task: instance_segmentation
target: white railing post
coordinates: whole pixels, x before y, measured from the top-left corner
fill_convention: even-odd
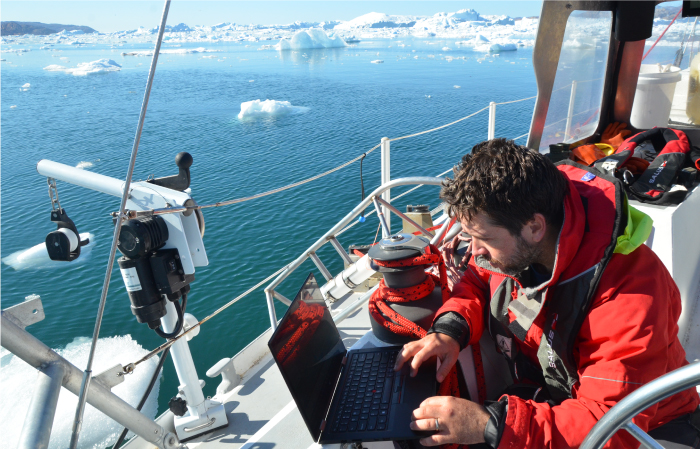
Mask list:
[[[572,81],[570,99],[567,116],[565,131],[564,140],[565,142],[571,138],[571,127],[573,115],[575,100],[577,85],[577,81]]]
[[[381,183],[384,184],[391,180],[390,167],[390,140],[386,137],[381,138]],[[391,228],[391,218],[389,209],[385,207],[382,207],[382,211],[384,215],[387,226],[390,231]],[[382,199],[388,203],[390,203],[390,189],[388,189],[381,194]],[[382,232],[382,238],[389,238],[384,229]]]
[[[489,106],[489,110],[488,133],[488,140],[491,140],[495,138],[495,126],[496,106],[496,102],[490,102]]]

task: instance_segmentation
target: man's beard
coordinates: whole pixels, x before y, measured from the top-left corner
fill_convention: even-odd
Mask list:
[[[542,251],[538,246],[528,244],[522,237],[517,236],[516,250],[512,257],[505,261],[496,260],[490,257],[480,256],[476,258],[490,263],[493,267],[510,276],[517,276],[540,258]]]

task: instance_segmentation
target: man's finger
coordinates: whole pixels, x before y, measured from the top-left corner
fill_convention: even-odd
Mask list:
[[[414,344],[419,342],[417,342],[412,342],[406,344],[399,352],[395,363],[394,370],[396,371],[400,370],[404,363],[414,355],[419,349],[418,345]]]
[[[425,446],[437,446],[450,443],[452,442],[449,435],[445,435],[441,432],[426,438],[420,439],[420,443]]]
[[[443,382],[446,377],[454,365],[456,361],[456,359],[453,360],[452,354],[449,352],[441,362],[440,367],[437,372],[436,377],[438,382]]]
[[[411,430],[428,431],[437,431],[435,423],[435,418],[429,418],[427,419],[422,419],[411,421],[410,426]]]
[[[430,351],[424,347],[413,356],[413,360],[411,362],[411,367],[410,376],[413,377],[417,374],[419,368],[426,359],[430,357]]]
[[[422,406],[419,408],[414,410],[412,414],[412,419],[416,421],[426,419],[433,419],[433,425],[435,418],[439,418],[441,415],[441,406],[437,405]]]

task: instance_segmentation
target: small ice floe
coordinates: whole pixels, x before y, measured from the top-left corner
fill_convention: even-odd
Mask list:
[[[241,120],[245,120],[261,118],[270,118],[293,114],[297,114],[307,112],[310,108],[299,106],[294,106],[288,101],[269,100],[269,99],[262,101],[260,99],[241,103],[241,110],[237,117]]]
[[[121,71],[121,65],[110,59],[101,59],[87,63],[81,63],[76,66],[78,67],[71,68],[58,65],[50,65],[44,68],[44,70],[51,71],[62,72],[76,76],[83,76],[93,74]]]
[[[426,98],[430,99],[431,97],[431,95],[425,95],[425,99]]]
[[[90,233],[80,233],[80,241],[89,239],[89,243],[81,248],[81,254],[77,259],[71,262],[55,261],[50,259],[45,242],[36,245],[28,249],[17,251],[2,259],[2,262],[16,270],[33,269],[44,269],[70,265],[75,265],[79,262],[83,262],[89,259],[90,254],[94,244],[94,235]]]
[[[511,51],[516,51],[518,47],[514,44],[510,43],[505,43],[507,44],[494,44],[490,46],[489,51],[489,52],[493,53]]]
[[[445,47],[442,48],[442,51],[449,51],[452,49],[450,48],[445,46]]]
[[[382,60],[374,60],[370,62],[374,64],[380,64],[385,62]]]
[[[249,80],[249,83],[251,83],[255,82],[255,80]]]
[[[202,56],[202,58],[211,59],[213,59],[218,58],[214,55],[205,55],[207,56]]]
[[[460,87],[462,86],[457,85],[452,86],[456,89],[462,88]]]
[[[94,163],[89,161],[80,161],[76,166],[76,168],[81,169],[89,168],[90,167],[94,166]]]
[[[21,86],[19,90],[22,91],[28,91],[30,89],[31,85],[30,83],[26,83],[22,86]]]
[[[222,50],[207,49],[203,47],[199,47],[192,49],[181,48],[175,49],[161,49],[159,54],[187,54],[206,53],[221,52]],[[153,50],[145,50],[141,51],[122,52],[121,56],[153,56]]]
[[[10,108],[13,109],[14,109],[18,107],[15,105],[11,105]]]
[[[0,50],[0,53],[15,53],[19,54],[31,51],[29,49],[25,49],[19,48],[21,49],[6,49]]]

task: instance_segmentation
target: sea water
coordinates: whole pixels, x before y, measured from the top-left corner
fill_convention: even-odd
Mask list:
[[[397,137],[444,125],[495,102],[531,97],[537,93],[529,49],[487,55],[456,44],[454,40],[404,37],[399,39],[376,39],[341,48],[281,52],[260,43],[207,43],[202,51],[190,53],[181,50],[202,48],[203,43],[163,46],[168,51],[159,58],[134,173],[135,180],[176,174],[175,155],[183,150],[193,154],[191,194],[201,204],[254,195],[322,173],[368,151],[384,137]],[[126,174],[151,58],[152,44],[123,43],[115,49],[108,45],[29,47],[30,52],[4,53],[1,74],[2,178],[2,259],[40,244],[56,226],[48,219],[51,207],[45,178],[36,173],[36,162],[48,159],[124,180]],[[205,210],[206,228],[204,239],[210,266],[197,268],[186,310],[199,320],[294,259],[361,201],[359,163],[328,176],[282,193],[226,207]],[[93,329],[113,231],[110,213],[118,209],[119,199],[58,181],[59,200],[81,233],[91,233],[91,248],[74,263],[2,265],[2,309],[20,303],[30,294],[40,294],[47,319],[27,329],[52,348],[86,354]],[[433,176],[452,168],[475,144],[487,138],[487,111],[443,130],[391,143],[391,177]],[[222,358],[233,356],[270,325],[262,287],[204,325],[200,334],[189,343],[201,379],[206,379],[205,395],[213,395],[220,379],[207,379],[204,372]],[[114,268],[100,334],[102,338],[121,337],[133,342],[129,350],[107,345],[102,359],[106,366],[134,361],[145,351],[164,342],[155,333],[135,321],[121,275]],[[27,392],[17,396],[18,410],[27,408],[35,374],[4,351],[0,371],[3,408],[8,409],[6,388]],[[496,137],[514,138],[528,132],[534,100],[497,107]],[[340,237],[342,245],[373,243],[379,222],[374,215]],[[172,363],[167,362],[158,396],[158,413],[164,411],[179,385]],[[363,164],[365,192],[370,192],[380,184],[380,151],[367,155]],[[439,205],[438,187],[424,187],[398,201],[400,210],[407,204]],[[280,286],[281,293],[291,298],[310,270],[322,278],[309,260]],[[15,437],[2,439],[0,447],[14,447],[22,420],[0,420],[0,434]],[[334,273],[343,267],[332,248],[324,248],[318,255]],[[52,65],[70,68],[101,66],[111,70],[98,73],[43,69]],[[114,441],[118,432],[108,431],[101,442],[89,441],[99,447]],[[72,418],[73,402],[61,412]],[[84,369],[86,357],[73,360]],[[399,230],[399,220],[394,219],[393,231]],[[241,114],[246,106],[256,114]],[[278,317],[286,309],[277,303]],[[408,189],[392,190],[393,197]]]

